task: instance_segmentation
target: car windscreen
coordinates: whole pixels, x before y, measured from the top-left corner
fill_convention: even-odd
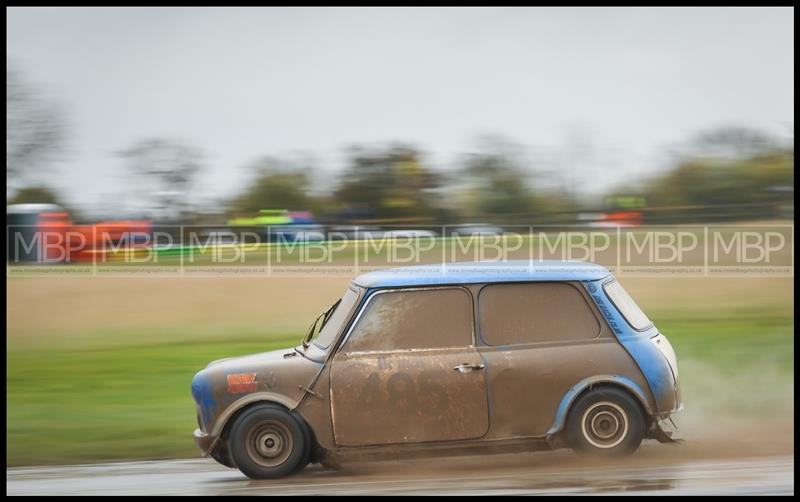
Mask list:
[[[315,345],[322,349],[326,349],[330,346],[337,334],[341,325],[353,308],[359,296],[356,290],[349,288],[327,320],[316,336],[311,340]]]
[[[604,285],[605,292],[619,311],[633,328],[637,330],[642,330],[649,327],[653,324],[632,298],[625,290],[619,282],[615,280]]]

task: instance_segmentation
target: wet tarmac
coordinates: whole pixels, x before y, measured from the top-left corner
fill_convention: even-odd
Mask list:
[[[623,461],[584,461],[567,452],[542,452],[528,454],[408,461],[390,461],[346,465],[342,470],[332,470],[313,464],[300,473],[285,479],[266,481],[251,481],[237,471],[220,466],[210,459],[175,460],[7,469],[7,495],[13,495],[320,495],[364,495],[441,494],[464,495],[609,494],[646,495],[650,494],[789,495],[794,493],[794,456],[779,456],[727,459],[696,459],[678,460],[642,453]]]

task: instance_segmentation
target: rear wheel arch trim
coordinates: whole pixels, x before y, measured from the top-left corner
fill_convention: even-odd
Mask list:
[[[607,385],[620,388],[630,393],[641,406],[644,413],[648,416],[654,416],[653,407],[647,398],[645,393],[642,388],[629,378],[619,375],[597,375],[599,376],[590,377],[580,381],[566,392],[558,406],[555,419],[553,423],[546,433],[547,437],[552,437],[560,432],[564,429],[569,412],[577,398],[590,388],[603,385]]]

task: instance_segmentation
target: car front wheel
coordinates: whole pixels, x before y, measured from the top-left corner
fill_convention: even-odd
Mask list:
[[[229,446],[231,454],[238,468],[247,476],[254,479],[268,479],[286,476],[299,469],[303,463],[307,461],[307,440],[301,424],[286,410],[276,405],[264,404],[249,408],[238,417],[231,430]]]
[[[579,398],[572,408],[567,421],[567,434],[570,447],[577,452],[605,456],[629,455],[637,450],[643,438],[646,429],[645,418],[638,403],[629,393],[617,388],[605,387],[590,391]]]

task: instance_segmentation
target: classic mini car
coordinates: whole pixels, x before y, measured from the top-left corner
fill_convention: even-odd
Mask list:
[[[682,408],[675,355],[669,343],[605,267],[586,262],[506,261],[407,267],[366,273],[355,278],[339,300],[318,317],[298,347],[215,361],[194,376],[192,387],[199,425],[193,436],[200,450],[226,466],[236,467],[252,479],[286,476],[313,462],[334,465],[345,459],[502,452],[562,448],[600,455],[618,455],[634,453],[644,438],[673,441],[665,420]]]

